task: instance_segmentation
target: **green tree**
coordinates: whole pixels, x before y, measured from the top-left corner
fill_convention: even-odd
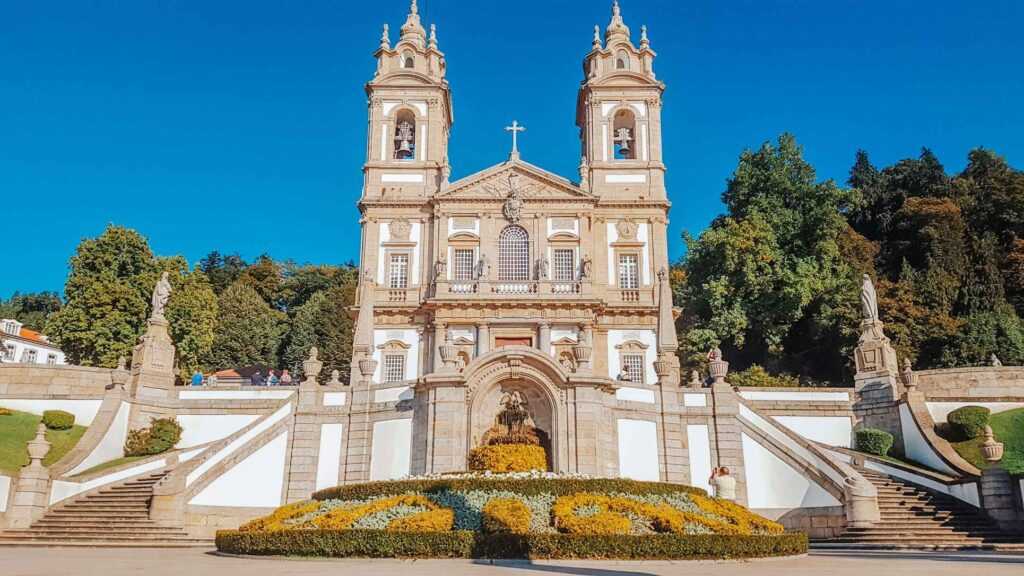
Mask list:
[[[329,379],[331,370],[338,369],[343,381],[347,381],[352,353],[353,321],[348,311],[354,303],[358,276],[356,267],[348,266],[339,269],[337,283],[330,288],[313,294],[304,304],[297,308],[290,325],[289,342],[283,357],[283,365],[301,375],[301,363],[308,355],[309,348],[315,344],[318,348],[324,365],[321,375],[321,382]]]
[[[214,369],[238,368],[256,365],[267,366],[276,366],[278,349],[285,325],[286,316],[282,312],[272,309],[254,288],[242,279],[223,291],[218,300],[218,321],[215,330],[213,348],[210,354],[210,367]]]
[[[45,291],[36,293],[23,293],[15,292],[9,300],[0,302],[0,317],[16,319],[27,328],[38,331],[44,331],[46,321],[50,315],[61,309],[62,303],[58,293]]]
[[[170,324],[170,334],[177,348],[177,360],[182,375],[186,378],[196,370],[201,370],[205,367],[213,348],[215,331],[218,320],[218,302],[211,285],[203,272],[198,269],[183,275],[176,273],[170,277],[173,289],[167,305],[166,316]]]
[[[249,265],[238,254],[224,255],[217,251],[213,251],[200,260],[199,268],[208,278],[213,289],[218,296],[238,279]]]
[[[326,306],[326,296],[324,290],[315,293],[307,299],[305,303],[297,308],[293,317],[290,322],[288,337],[289,342],[282,357],[282,366],[294,371],[296,376],[301,376],[301,364],[308,356],[308,352],[312,346],[323,346],[324,334],[322,321]]]
[[[157,277],[158,265],[145,239],[135,231],[110,224],[98,238],[82,240],[71,260],[69,274],[64,290],[66,301],[64,307],[50,316],[46,326],[46,332],[53,342],[64,350],[70,363],[88,366],[116,367],[119,356],[129,357],[133,346],[141,333],[148,311],[150,294]]]
[[[284,303],[281,296],[281,288],[284,278],[283,267],[265,254],[259,257],[256,262],[247,267],[238,280],[245,283],[254,288],[265,301],[274,308],[280,310],[284,309]]]

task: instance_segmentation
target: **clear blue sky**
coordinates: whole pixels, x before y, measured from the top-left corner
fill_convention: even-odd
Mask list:
[[[382,22],[396,33],[408,9],[406,0],[368,2],[236,0],[0,1],[0,202],[4,233],[0,294],[62,288],[68,259],[81,238],[98,235],[109,221],[139,229],[160,255],[183,254],[194,263],[211,249],[316,263],[340,263],[358,257],[356,201],[360,193],[366,114],[363,85],[371,76]],[[983,144],[1024,167],[1024,3],[1013,0],[968,1],[794,0],[622,0],[623,15],[635,34],[647,23],[659,76],[667,85],[663,114],[669,191],[673,202],[671,254],[682,255],[681,231],[699,232],[721,211],[720,194],[740,152],[784,131],[794,132],[821,176],[844,180],[858,147],[868,150],[876,164],[887,164],[930,146],[951,170],[961,170],[967,150]],[[594,24],[607,25],[610,1],[527,0],[486,2],[421,0],[424,23],[436,22],[441,49],[446,52],[456,118],[450,152],[456,178],[503,160],[510,144],[502,128],[515,117],[529,128],[520,141],[524,159],[574,179],[578,160],[575,96]]]

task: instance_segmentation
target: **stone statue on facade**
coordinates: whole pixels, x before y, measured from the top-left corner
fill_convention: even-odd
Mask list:
[[[440,256],[435,263],[434,268],[434,273],[435,281],[439,281],[445,279],[446,273],[446,260],[444,256]]]
[[[168,272],[164,271],[161,276],[154,289],[151,300],[152,309],[151,318],[158,319],[163,319],[165,308],[171,293],[171,286],[168,277]]]
[[[580,272],[581,279],[590,279],[592,275],[592,260],[589,254],[584,254],[581,261],[581,274]]]
[[[537,272],[537,276],[539,280],[547,280],[549,277],[549,263],[547,258],[539,258],[536,264]]]
[[[861,295],[860,294],[863,315],[865,320],[873,322],[879,320],[878,306],[877,301],[877,294],[871,278],[868,274],[863,274],[862,280]]]
[[[517,185],[518,175],[514,173],[509,175],[509,192],[502,209],[504,217],[512,224],[516,224],[520,221],[523,205],[523,201]]]
[[[477,271],[477,278],[481,280],[487,280],[490,275],[490,263],[488,258],[486,254],[481,254],[480,258],[478,262]]]

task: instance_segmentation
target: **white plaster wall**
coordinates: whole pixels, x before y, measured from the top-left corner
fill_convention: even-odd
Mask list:
[[[709,482],[712,466],[709,430],[707,425],[687,425],[686,430],[690,472],[690,486],[701,488],[713,495]]]
[[[174,446],[179,449],[187,448],[223,439],[247,426],[259,418],[259,415],[231,414],[212,415],[208,414],[197,415],[187,414],[175,416],[182,428],[182,435],[180,441]]]
[[[0,406],[14,410],[40,415],[47,410],[62,410],[74,414],[76,424],[88,426],[92,423],[101,405],[101,400],[44,399],[43,399],[0,399]]]
[[[421,222],[410,222],[410,233],[408,241],[414,244],[411,253],[411,259],[409,273],[409,286],[415,286],[420,284],[419,275],[421,255],[420,237],[421,233]],[[387,265],[385,261],[385,243],[391,241],[389,222],[381,222],[380,227],[377,269],[377,285],[387,286]]]
[[[652,421],[641,420],[619,419],[617,423],[618,432],[619,476],[639,480],[657,481],[660,479],[656,423]]]
[[[385,402],[395,402],[403,400],[409,400],[414,398],[414,393],[410,386],[402,386],[397,387],[374,390],[374,402],[380,403]]]
[[[400,478],[409,475],[410,466],[412,419],[394,419],[374,422],[371,453],[370,480],[383,480]]]
[[[621,387],[616,390],[616,399],[621,400],[649,403],[656,403],[656,398],[653,390],[641,388],[625,387]]]
[[[344,425],[340,423],[321,424],[320,442],[318,455],[315,491],[339,485],[341,454]]]
[[[655,384],[658,379],[653,364],[656,359],[657,343],[656,332],[652,330],[609,330],[607,338],[608,345],[607,352],[608,377],[614,379],[619,376],[621,369],[619,357],[619,350],[615,347],[627,341],[636,340],[647,346],[644,352],[645,380],[646,384]]]
[[[743,432],[741,436],[747,487],[748,508],[765,509],[790,509],[806,507],[839,506],[840,502],[816,483],[812,481],[780,459]]]
[[[419,335],[415,329],[376,329],[374,333],[374,341],[373,358],[378,362],[373,378],[373,382],[381,383],[383,379],[383,366],[381,346],[392,340],[397,340],[402,342],[410,348],[406,350],[405,373],[405,379],[413,379],[418,375],[419,347]]]
[[[552,327],[550,332],[551,334],[551,343],[557,342],[564,339],[567,339],[573,342],[578,342],[578,330],[574,327]]]
[[[73,469],[68,472],[67,476],[72,476],[99,464],[125,456],[123,448],[127,435],[130,407],[128,403],[122,401],[110,426],[100,441],[90,454]]]
[[[12,484],[12,477],[0,475],[0,513],[6,512],[7,507],[7,503],[10,492],[10,488]]]
[[[774,419],[796,433],[807,439],[828,445],[848,448],[852,447],[852,418],[845,416],[828,417],[824,416],[774,416]]]
[[[650,256],[649,227],[647,223],[638,223],[636,238],[637,242],[642,242],[643,246],[641,250],[640,273],[641,284],[645,286],[651,285]],[[609,245],[607,249],[609,286],[615,286],[618,278],[618,266],[614,256],[614,249],[611,245],[619,240],[616,222],[606,222],[608,241]]]
[[[13,363],[39,365],[48,365],[48,354],[55,354],[56,358],[55,365],[65,365],[66,361],[64,353],[58,349],[35,344],[21,340],[17,340],[10,338],[4,340],[4,347],[14,345]],[[23,362],[22,357],[26,350],[36,350],[36,357],[34,362]],[[0,346],[0,357],[3,357],[4,351]]]
[[[288,433],[286,429],[277,436],[215,479],[189,501],[189,505],[232,507],[276,507],[282,505]]]
[[[694,393],[683,393],[683,402],[685,407],[707,407],[707,395]]]
[[[573,226],[568,228],[555,228],[554,225],[555,218],[547,218],[547,237],[553,236],[557,232],[569,232],[579,237],[579,219],[573,219]],[[560,220],[564,218],[556,218]]]
[[[906,454],[909,459],[919,462],[935,470],[956,476],[958,474],[941,459],[921,432],[913,419],[908,406],[904,403],[899,405],[901,428]]]
[[[649,236],[649,226],[646,222],[638,225],[637,234],[637,240],[643,243],[641,255],[641,276],[643,285],[647,286],[651,285],[650,247]]]
[[[262,433],[281,420],[291,414],[292,408],[292,403],[287,403],[272,414],[254,425],[245,432],[230,442],[220,450],[201,463],[186,476],[186,486],[190,485],[212,467],[232,454],[257,436]]]
[[[473,224],[472,228],[460,228],[456,229],[454,221],[457,216],[451,216],[447,218],[447,228],[449,237],[456,234],[470,233],[479,237],[480,233],[480,223],[479,218],[473,218]]]
[[[850,400],[849,392],[815,392],[809,390],[805,392],[801,391],[779,391],[745,390],[740,389],[739,395],[745,399],[759,401],[795,401],[818,402],[845,402]]]
[[[179,391],[178,396],[179,400],[249,400],[272,399],[285,399],[295,394],[295,390],[289,389],[281,389],[277,390],[270,388],[266,390],[227,390],[205,389],[188,389]]]
[[[927,402],[926,404],[929,412],[933,419],[936,423],[947,422],[949,413],[959,408],[966,406],[979,406],[987,408],[994,414],[1018,408],[1024,407],[1024,402],[975,402],[963,401],[961,402]]]
[[[323,397],[323,406],[342,406],[346,404],[347,398],[347,392],[324,392]]]
[[[86,491],[151,471],[160,469],[166,466],[166,459],[159,459],[100,476],[84,483],[56,480],[52,484],[49,501],[51,505],[62,500]]]

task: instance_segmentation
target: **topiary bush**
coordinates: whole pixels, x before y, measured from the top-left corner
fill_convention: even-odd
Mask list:
[[[734,386],[747,387],[800,387],[800,381],[798,377],[788,374],[771,374],[760,366],[755,364],[745,370],[732,373],[728,375],[728,382]]]
[[[481,446],[470,451],[468,462],[470,470],[500,473],[507,472],[525,472],[533,470],[547,470],[547,461],[545,449],[538,445],[516,444],[492,444],[494,445]]]
[[[148,456],[162,453],[172,448],[180,440],[183,429],[175,418],[152,419],[150,427],[142,429],[129,431],[128,437],[124,447],[125,456]]]
[[[856,450],[863,452],[880,456],[887,456],[894,442],[894,438],[892,434],[880,429],[870,428],[863,428],[855,431],[855,444]]]
[[[68,412],[60,410],[48,410],[43,412],[42,421],[47,428],[53,430],[66,430],[70,429],[74,426],[75,416]]]
[[[989,409],[981,406],[964,406],[949,413],[947,417],[947,421],[956,435],[964,439],[973,439],[984,435],[986,426],[988,426],[991,412]]]
[[[0,416],[4,416],[11,415],[12,411],[8,408],[0,407]]]
[[[482,529],[488,533],[507,533],[524,534],[530,531],[532,514],[529,508],[522,501],[512,498],[492,498],[482,509]]]

